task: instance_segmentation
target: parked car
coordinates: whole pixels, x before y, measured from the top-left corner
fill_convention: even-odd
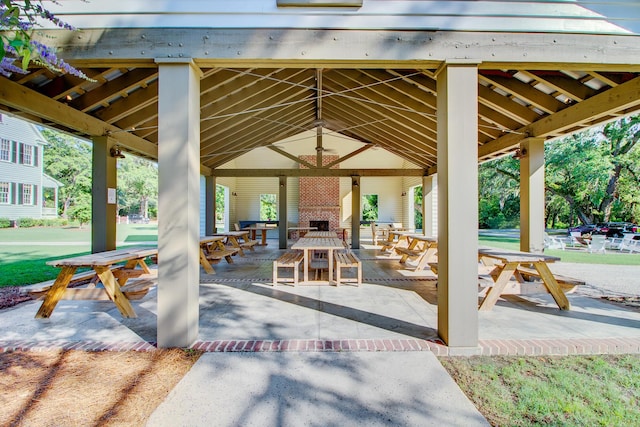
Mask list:
[[[129,224],[130,223],[135,224],[137,223],[148,224],[150,219],[139,214],[130,214],[132,215],[128,215]]]
[[[596,234],[605,235],[608,237],[624,237],[624,234],[635,233],[638,228],[638,225],[632,223],[626,222],[608,222],[604,223],[597,223],[595,229],[592,234]]]
[[[582,235],[587,234],[591,234],[595,231],[596,225],[592,224],[581,224],[581,225],[567,229],[570,235],[573,232],[580,232],[581,234]]]

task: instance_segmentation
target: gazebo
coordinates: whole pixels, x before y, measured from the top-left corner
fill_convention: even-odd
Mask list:
[[[590,2],[502,1],[285,0],[148,2],[119,1],[50,5],[53,12],[82,31],[44,30],[40,32],[65,60],[82,70],[93,82],[32,67],[28,74],[0,78],[0,109],[29,120],[93,140],[93,251],[115,248],[115,204],[107,198],[108,189],[116,186],[116,159],[110,154],[115,147],[159,162],[159,229],[158,346],[189,346],[198,336],[198,323],[200,175],[207,182],[207,218],[213,218],[215,182],[230,177],[269,177],[276,178],[281,212],[286,212],[288,177],[348,177],[352,187],[352,247],[359,247],[360,181],[369,177],[414,177],[428,195],[434,175],[438,177],[437,227],[439,244],[438,331],[447,345],[462,352],[477,347],[477,167],[480,162],[517,151],[521,161],[521,250],[542,251],[544,226],[544,142],[640,110],[640,37],[625,24],[638,25],[639,8],[633,3],[595,11]],[[292,169],[232,167],[239,154],[264,146],[302,166]],[[375,147],[405,159],[403,168],[340,168],[341,163]],[[316,155],[305,159],[284,151],[276,143],[303,131],[316,131]],[[327,162],[322,138],[326,130],[361,141],[361,148]],[[286,242],[286,227],[280,227],[280,242]],[[206,222],[205,231],[212,232],[214,220]]]

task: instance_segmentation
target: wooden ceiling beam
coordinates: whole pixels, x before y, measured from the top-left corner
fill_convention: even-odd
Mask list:
[[[269,108],[279,104],[307,98],[312,101],[315,95],[315,91],[305,87],[313,82],[313,75],[307,72],[298,70],[290,70],[277,75],[281,78],[288,77],[290,84],[278,85],[272,81],[266,81],[258,83],[250,88],[235,91],[221,102],[214,103],[201,110],[201,117],[209,121],[211,117],[226,116],[216,120],[215,126],[219,126],[226,120],[234,123],[234,115],[247,118],[259,113],[261,108]],[[201,132],[206,139],[214,122],[201,124]]]
[[[416,86],[408,83],[404,80],[388,81],[394,76],[383,71],[375,70],[341,70],[340,73],[350,78],[354,83],[366,86],[381,97],[385,98],[398,107],[412,109],[420,113],[423,119],[418,125],[425,126],[424,120],[430,121],[435,125],[437,121],[436,116],[436,110],[437,102],[436,97],[427,91],[416,91]],[[373,85],[377,82],[381,83],[378,85]],[[428,125],[426,127],[435,128]]]
[[[536,74],[534,71],[521,70],[520,73],[562,94],[568,98],[578,102],[586,99],[594,95],[597,92],[569,76],[563,77],[559,76],[543,75]]]
[[[552,96],[538,90],[514,77],[510,77],[512,78],[490,75],[485,75],[480,73],[478,78],[520,99],[526,104],[531,105],[549,114],[562,110],[567,106]]]
[[[365,124],[352,131],[355,133],[363,136],[376,144],[386,148],[393,140],[398,142],[395,146],[395,150],[401,150],[419,152],[423,152],[434,157],[436,156],[436,149],[428,144],[429,139],[435,146],[436,142],[431,137],[424,134],[418,134],[414,131],[409,131],[405,132],[401,127],[395,126],[393,121],[388,121],[385,112],[378,111],[374,109],[363,109],[360,105],[349,100],[333,99],[325,100],[328,106],[326,115],[329,117],[334,114],[334,109],[342,117],[349,117],[351,121],[357,124]]]
[[[211,78],[207,79],[208,87],[205,93],[201,95],[201,110],[208,115],[206,109],[213,105],[218,104],[227,105],[226,97],[236,94],[241,90],[251,90],[247,88],[256,88],[250,92],[260,92],[264,87],[269,88],[277,84],[277,82],[269,78],[275,76],[280,73],[288,76],[297,72],[298,70],[268,69],[249,69],[245,70],[223,69]]]
[[[114,97],[120,96],[120,92],[124,91],[128,91],[144,83],[157,78],[158,75],[157,70],[149,69],[136,69],[126,73],[119,77],[109,81],[95,89],[88,91],[83,95],[71,101],[70,106],[78,110],[85,112],[89,111],[100,105],[104,102],[107,102]]]
[[[132,115],[144,108],[152,104],[157,106],[158,98],[158,81],[156,80],[148,85],[145,89],[141,88],[131,93],[126,98],[122,98],[114,102],[107,107],[96,112],[95,116],[109,123],[113,123]]]
[[[232,156],[223,156],[222,158],[234,158],[258,146],[265,146],[279,141],[284,135],[291,136],[301,132],[299,129],[301,123],[306,123],[313,120],[313,116],[315,109],[310,105],[292,105],[280,111],[282,115],[286,117],[287,123],[283,124],[277,124],[267,121],[258,121],[250,126],[240,126],[231,129],[217,138],[213,144],[201,143],[201,156],[206,156],[213,157],[218,153],[224,153],[231,152]],[[211,166],[218,167],[219,163]],[[266,117],[271,114],[264,113]]]
[[[479,148],[479,158],[481,159],[499,152],[505,152],[515,147],[524,139],[528,137],[546,137],[553,136],[568,130],[575,131],[594,124],[607,120],[614,114],[621,111],[629,112],[640,110],[640,76],[609,90],[595,95],[588,99],[571,106],[559,112],[543,118],[527,126],[518,129],[517,133],[508,134],[484,145]]]
[[[521,125],[524,125],[532,122],[540,118],[540,115],[531,109],[491,89],[479,83],[478,88],[479,103],[497,111],[509,118],[516,121]]]
[[[58,123],[83,135],[90,137],[112,134],[119,144],[135,153],[148,158],[157,159],[157,146],[134,135],[124,132],[118,127],[111,125],[85,113],[80,112],[69,106],[51,99],[23,86],[5,79],[0,87],[0,103],[54,123]]]
[[[436,155],[426,149],[435,147],[435,142],[433,142],[434,146],[430,147],[426,145],[424,139],[420,143],[401,138],[395,133],[393,128],[385,127],[381,127],[380,122],[373,125],[361,126],[351,131],[358,135],[360,139],[369,140],[374,144],[411,162],[421,167],[426,167],[436,162]],[[357,111],[351,106],[338,103],[332,99],[332,106],[327,109],[327,115],[331,114],[335,114],[344,120],[349,120],[355,124],[359,124],[365,121],[375,122],[375,116],[371,116],[369,112]]]
[[[328,73],[325,75],[326,87],[338,95],[325,98],[325,102],[332,101],[335,99],[342,100],[346,103],[351,104],[358,110],[365,109],[370,112],[375,113],[376,121],[387,119],[391,121],[397,125],[396,132],[408,138],[416,138],[420,140],[430,139],[428,135],[434,131],[426,126],[428,122],[420,112],[405,111],[408,109],[399,102],[388,96],[383,96],[371,88],[362,88],[349,92],[347,97],[340,96],[340,92],[353,88],[353,84],[358,82],[346,73]],[[392,89],[386,88],[387,92]],[[398,109],[393,108],[395,105]]]
[[[239,129],[248,128],[253,125],[256,120],[260,120],[262,124],[270,120],[274,122],[287,122],[287,117],[286,112],[291,111],[308,106],[312,107],[314,102],[308,93],[301,96],[300,90],[306,91],[306,89],[294,88],[290,88],[274,93],[274,96],[257,104],[241,104],[235,108],[240,108],[244,107],[248,108],[247,113],[242,114],[242,110],[238,110],[237,115],[232,114],[218,119],[208,119],[206,125],[200,126],[205,129],[201,131],[201,141],[206,142],[211,139],[224,141],[225,135],[229,135],[229,132],[235,132]],[[310,125],[315,119],[315,114],[308,118]],[[274,105],[283,105],[280,107],[274,107]]]
[[[369,177],[395,177],[426,176],[426,170],[419,168],[397,169],[338,169],[316,168],[314,169],[212,169],[211,175],[218,177],[276,177],[280,176],[295,177],[318,177],[322,176],[331,177],[350,177],[354,176]]]

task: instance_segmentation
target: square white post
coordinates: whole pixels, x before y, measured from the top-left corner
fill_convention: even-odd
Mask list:
[[[423,224],[422,226],[424,235],[429,236],[434,236],[434,230],[437,230],[437,227],[434,227],[434,179],[434,175],[429,176],[423,176],[422,181],[422,187],[423,201],[422,206]]]
[[[168,59],[156,60],[159,65],[159,98],[158,117],[159,129],[158,158],[159,180],[158,225],[159,270],[158,281],[158,319],[157,330],[159,347],[188,347],[198,338],[199,304],[199,274],[200,147],[200,70],[189,60],[172,61]]]
[[[351,247],[353,249],[360,249],[359,240],[360,242],[360,222],[361,208],[360,204],[361,200],[360,183],[360,176],[351,176],[352,186],[352,203],[351,210],[352,208],[351,227],[352,232]]]
[[[116,226],[117,204],[115,199],[110,199],[109,194],[115,196],[117,185],[117,159],[111,156],[110,151],[117,141],[107,136],[95,136],[91,138],[93,143],[92,158],[92,216],[91,249],[93,253],[116,249]]]
[[[216,205],[216,179],[212,176],[205,176],[205,235],[210,235],[215,234],[217,230],[216,217],[216,212],[218,208]]]
[[[438,332],[453,352],[477,352],[478,338],[478,183],[478,124],[477,98],[478,88],[477,64],[472,64],[448,62],[437,73],[438,205]]]
[[[520,160],[520,250],[525,252],[542,253],[544,249],[545,209],[545,171],[544,138],[528,138],[521,143],[521,152],[523,156]]]

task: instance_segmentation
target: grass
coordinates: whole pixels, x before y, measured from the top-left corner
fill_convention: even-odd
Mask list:
[[[557,250],[559,249],[547,249],[544,254],[560,257],[562,262],[616,265],[640,265],[640,254],[634,253],[635,254],[610,252],[604,254],[588,253],[588,252],[575,249]],[[503,249],[519,250],[519,239],[510,237],[494,236],[481,236],[478,243],[482,246],[490,246]]]
[[[440,358],[441,362],[461,388],[493,426],[525,426],[536,425],[559,426],[624,426],[637,425],[640,418],[640,355],[595,355],[591,356],[541,357],[496,357]]]
[[[46,265],[46,261],[90,253],[91,227],[66,227],[58,228],[31,228],[0,229],[0,269],[3,273],[0,277],[0,287],[13,286],[22,286],[53,279],[58,275],[59,268]],[[157,224],[117,224],[117,241],[126,243],[147,242],[157,242]],[[46,245],[34,244],[40,242],[52,242]]]

